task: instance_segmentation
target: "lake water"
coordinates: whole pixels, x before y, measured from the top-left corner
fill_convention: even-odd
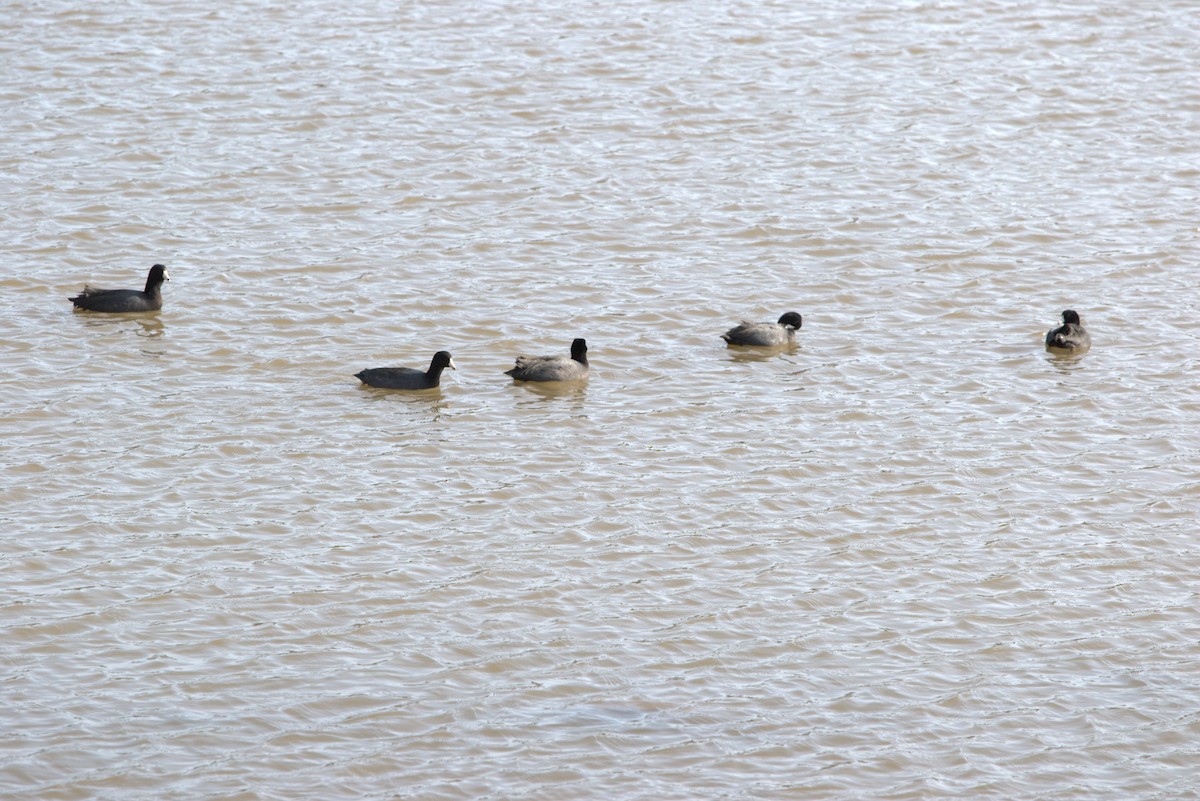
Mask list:
[[[487,1],[240,4],[7,2],[0,18],[0,225],[6,249],[0,280],[0,795],[7,801],[266,799],[657,799],[1176,799],[1200,797],[1199,418],[1200,11],[1194,3],[1014,2]],[[162,312],[126,317],[75,313],[66,298],[84,285],[140,287],[152,262],[170,268]],[[565,354],[575,336],[588,339],[593,373],[586,385],[518,385],[503,374],[518,354]],[[365,389],[352,375],[366,366],[424,366],[442,348],[456,359],[438,391],[410,394]],[[726,348],[718,335],[741,319],[772,320],[793,309],[805,317],[796,349],[758,353]],[[1082,357],[1046,353],[1041,339],[1066,307],[1079,310],[1096,344]]]

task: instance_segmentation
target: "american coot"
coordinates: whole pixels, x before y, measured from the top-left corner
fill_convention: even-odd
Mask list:
[[[572,343],[570,356],[517,357],[515,367],[505,372],[516,380],[523,381],[567,381],[587,379],[589,372],[586,341],[578,337]]]
[[[363,383],[373,387],[392,389],[419,390],[439,387],[441,374],[445,368],[456,369],[449,352],[440,351],[435,354],[427,371],[407,367],[379,368],[367,369],[355,374]]]
[[[1078,351],[1086,350],[1091,344],[1091,336],[1082,325],[1079,314],[1074,310],[1069,309],[1062,312],[1063,325],[1048,331],[1045,338],[1045,346],[1049,348]]]
[[[70,299],[76,308],[100,312],[109,312],[113,313],[155,311],[162,308],[161,284],[169,279],[165,265],[155,263],[149,271],[144,291],[125,289],[97,289],[86,285],[79,295]]]
[[[722,334],[722,338],[730,345],[753,346],[776,346],[793,344],[795,340],[795,332],[802,327],[801,314],[789,312],[782,315],[776,323],[761,322],[757,323],[744,322]]]

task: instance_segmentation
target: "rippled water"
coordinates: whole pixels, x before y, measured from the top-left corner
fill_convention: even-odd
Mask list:
[[[1200,16],[1190,2],[717,3],[713,2],[245,4],[207,9],[132,0],[94,3],[8,2],[0,21],[3,276],[0,280],[0,577],[0,786],[6,799],[1156,799],[1200,796],[1196,521],[1200,500],[1197,363]],[[137,287],[156,260],[172,271],[160,314],[109,317],[73,312],[65,298],[86,283]],[[503,376],[516,354],[565,353],[573,337],[587,337],[594,373],[586,386],[528,387]],[[365,389],[351,376],[363,367],[424,364],[441,348],[458,363],[439,390],[414,395]],[[759,354],[725,348],[718,335],[740,319],[773,319],[792,309],[805,315],[797,349]],[[1082,357],[1046,354],[1040,340],[1066,307],[1080,309],[1096,344]]]

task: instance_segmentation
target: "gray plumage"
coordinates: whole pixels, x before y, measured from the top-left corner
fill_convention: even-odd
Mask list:
[[[788,345],[795,342],[795,332],[802,327],[801,314],[789,312],[781,316],[777,323],[762,322],[756,323],[744,322],[721,335],[728,345],[752,346],[775,346]]]
[[[76,308],[92,311],[114,313],[155,311],[162,308],[161,284],[169,279],[166,268],[161,264],[155,264],[149,271],[144,291],[128,289],[98,289],[86,285],[79,295],[69,298]]]
[[[1091,347],[1091,336],[1082,325],[1080,317],[1076,311],[1068,309],[1062,312],[1063,324],[1047,332],[1045,339],[1046,348],[1081,351]]]
[[[578,337],[572,343],[570,356],[517,357],[515,367],[505,372],[516,380],[523,381],[567,381],[587,379],[589,372],[586,341]]]
[[[361,371],[355,375],[365,384],[379,388],[412,390],[431,389],[439,386],[441,374],[445,368],[456,369],[450,353],[445,351],[440,351],[435,354],[427,371],[405,367],[373,368]]]

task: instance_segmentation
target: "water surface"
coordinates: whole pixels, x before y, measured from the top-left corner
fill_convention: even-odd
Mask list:
[[[0,464],[1,785],[7,799],[1146,799],[1196,796],[1198,500],[1196,207],[1199,20],[1189,2],[1123,6],[1097,2],[783,3],[304,3],[202,9],[132,0],[120,3],[10,2],[0,21],[3,270],[0,274]],[[73,312],[66,298],[82,285],[139,286],[154,261],[171,268],[160,314],[106,317]],[[588,338],[593,376],[584,386],[527,387],[502,375],[517,354],[566,353],[575,336]],[[367,366],[423,366],[443,348],[458,365],[437,391],[409,394],[362,389],[352,375]],[[793,309],[805,315],[798,348],[759,354],[726,348],[718,335],[741,319],[773,319]],[[1041,338],[1065,307],[1080,310],[1096,344],[1082,357],[1046,354]]]

